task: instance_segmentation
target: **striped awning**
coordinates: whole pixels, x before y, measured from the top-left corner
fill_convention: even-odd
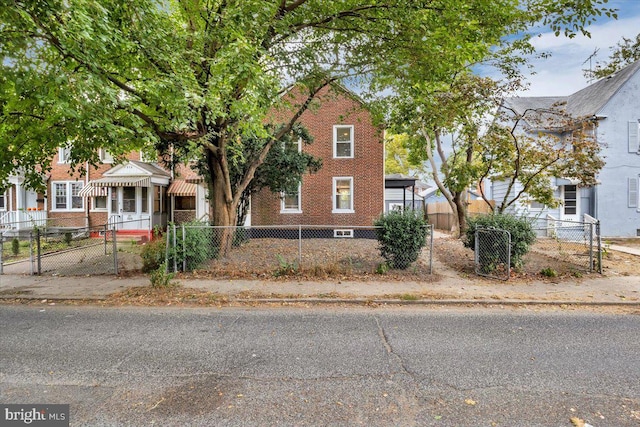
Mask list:
[[[147,187],[151,186],[151,181],[150,177],[130,176],[132,177],[106,177],[99,179],[88,182],[90,186],[97,187]]]
[[[108,188],[106,187],[95,187],[91,185],[85,185],[82,189],[78,194],[82,197],[106,197],[108,194]]]
[[[188,182],[182,179],[178,179],[173,181],[169,187],[167,191],[167,195],[180,196],[196,196],[196,184]]]

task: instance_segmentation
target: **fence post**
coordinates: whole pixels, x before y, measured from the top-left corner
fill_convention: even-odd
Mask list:
[[[298,268],[301,268],[302,262],[302,227],[300,223],[298,227],[299,229],[299,234],[298,232],[299,241],[298,250],[299,248],[298,264]]]
[[[183,270],[181,271],[186,272],[187,270],[186,249],[185,229],[185,226],[186,225],[182,224],[182,246],[183,260],[182,264],[183,264],[182,268]]]
[[[433,224],[429,224],[430,230],[429,229],[430,235],[430,246],[429,267],[429,274],[433,274],[433,257],[434,237],[434,226]]]
[[[114,270],[114,274],[118,276],[118,271],[117,250],[117,245],[116,232],[115,228],[113,229],[112,230],[113,250]]]
[[[166,240],[165,261],[165,273],[169,273],[169,260],[170,240],[170,227],[171,226],[167,225],[166,236]]]
[[[29,233],[29,258],[30,270],[30,274],[33,275],[35,274],[34,269],[33,245],[33,233],[31,230]]]
[[[3,247],[4,239],[4,234],[2,233],[0,233],[0,275],[4,274],[3,273],[3,257],[4,245]]]
[[[40,230],[38,227],[36,230],[36,237],[37,257],[37,274],[41,276],[41,235]]]
[[[601,236],[600,223],[599,219],[596,223],[596,233],[598,248],[598,271],[601,275],[603,271],[602,258],[602,245]]]
[[[105,224],[104,229],[104,253],[105,257],[108,253],[107,250],[107,244],[108,240],[107,233],[108,229],[107,228],[107,224]]]
[[[177,273],[177,238],[176,227],[174,223],[173,225],[173,246],[175,253],[174,252],[173,263],[173,271]]]
[[[593,223],[589,223],[589,273],[593,272],[594,268],[593,249],[593,231],[594,225]]]

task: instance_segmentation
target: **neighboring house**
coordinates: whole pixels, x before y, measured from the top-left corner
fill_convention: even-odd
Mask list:
[[[128,161],[117,165],[113,165],[113,159],[106,150],[101,150],[100,155],[101,162],[96,169],[88,165],[85,176],[71,170],[69,162],[69,150],[61,147],[53,159],[51,171],[45,176],[46,192],[41,195],[26,188],[23,184],[23,178],[18,174],[9,179],[9,187],[2,198],[4,211],[0,213],[0,229],[6,232],[33,229],[34,226],[53,226],[62,228],[93,227],[108,224],[120,232],[142,234],[149,234],[155,226],[166,227],[168,216],[166,191],[171,179],[170,173],[153,162],[141,161],[142,155],[138,152],[130,153]]]
[[[276,194],[266,189],[251,198],[251,225],[325,225],[348,226],[370,226],[384,209],[384,151],[382,130],[373,124],[370,114],[356,97],[345,89],[335,86],[322,90],[317,96],[317,105],[303,113],[299,122],[307,128],[313,138],[313,143],[309,145],[299,144],[298,149],[309,153],[323,161],[322,168],[316,173],[304,175],[298,191],[291,194]]]
[[[569,221],[583,221],[586,215],[599,219],[601,223],[601,235],[610,237],[617,236],[621,237],[640,236],[640,203],[639,198],[640,158],[640,60],[610,76],[600,80],[567,97],[532,97],[508,98],[504,103],[520,114],[528,109],[544,109],[560,104],[564,105],[564,111],[575,118],[585,118],[591,121],[595,138],[602,147],[601,155],[606,162],[598,177],[598,184],[593,187],[582,187],[570,179],[559,177],[554,179],[555,195],[563,203],[559,208],[551,209],[536,203],[518,202],[512,211],[534,216],[549,217]],[[502,182],[493,182],[490,196],[495,200],[503,200],[507,185]],[[558,136],[565,137],[571,130]],[[513,194],[522,188],[516,187]]]
[[[419,190],[426,184],[420,183],[422,187],[418,187],[418,183],[417,178],[401,174],[391,174],[385,176],[385,189],[384,194],[385,212],[396,210],[402,210],[413,207],[414,210],[424,210],[424,198],[419,195]]]

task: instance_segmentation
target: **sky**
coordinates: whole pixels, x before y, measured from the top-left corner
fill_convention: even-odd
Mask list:
[[[551,58],[531,60],[534,67],[535,75],[524,72],[530,85],[527,91],[518,93],[522,96],[564,96],[569,95],[583,88],[589,84],[582,71],[589,68],[589,57],[598,48],[597,54],[592,61],[594,66],[597,61],[606,62],[614,46],[625,37],[634,39],[640,31],[640,0],[609,0],[608,6],[618,9],[618,19],[614,20],[604,17],[600,18],[596,23],[587,28],[591,35],[591,39],[578,34],[573,40],[563,36],[557,37],[552,33],[543,34],[539,37],[534,38],[533,43],[538,52],[551,52]]]

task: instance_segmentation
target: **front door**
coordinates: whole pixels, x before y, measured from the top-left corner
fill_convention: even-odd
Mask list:
[[[578,186],[574,185],[566,185],[562,187],[562,196],[563,204],[561,207],[562,219],[567,221],[571,221],[580,222],[580,190]]]
[[[141,187],[125,186],[123,187],[113,187],[111,196],[110,219],[110,223],[117,223],[117,229],[122,230],[150,230],[150,222],[148,204],[148,187]]]

